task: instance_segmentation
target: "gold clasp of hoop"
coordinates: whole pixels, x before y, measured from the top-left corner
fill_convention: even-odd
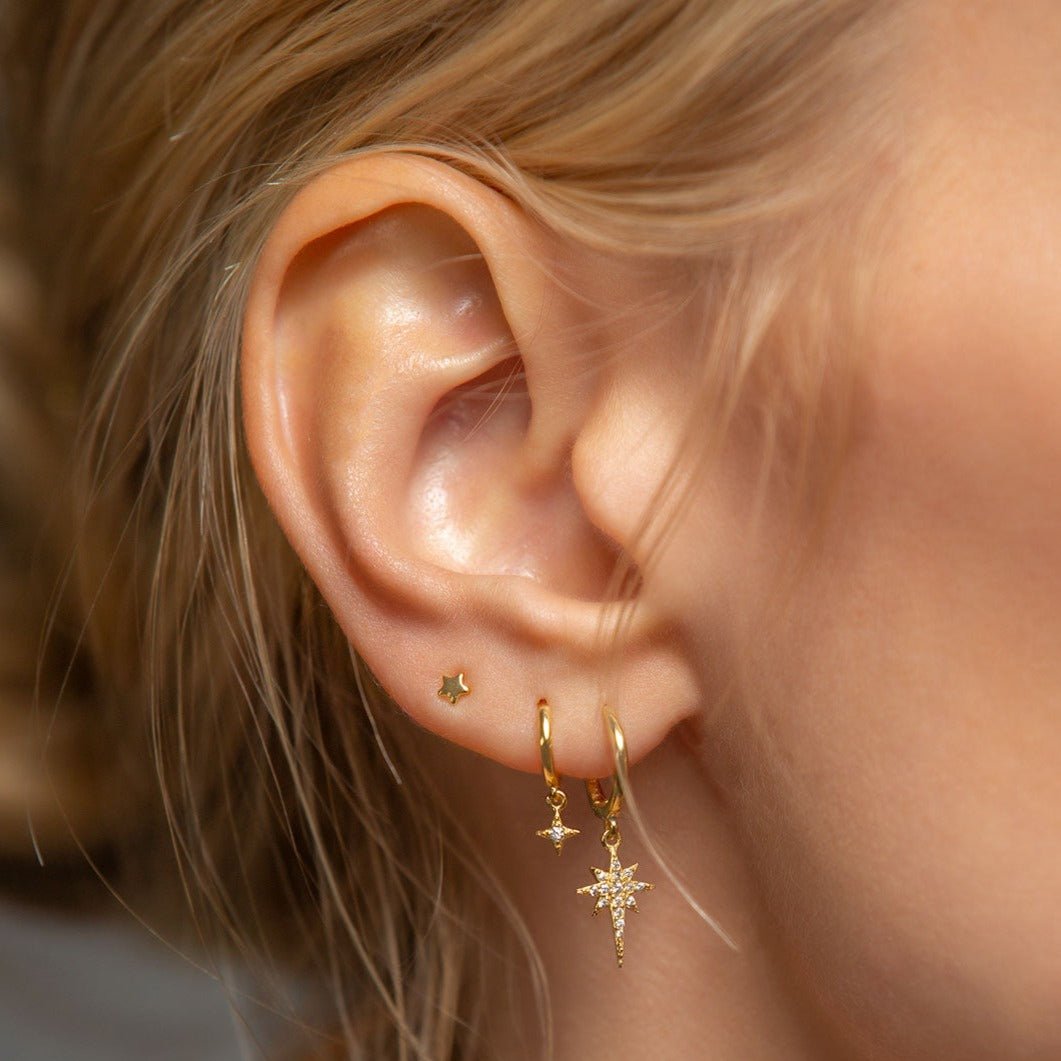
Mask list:
[[[617,818],[622,806],[623,790],[622,780],[627,770],[627,755],[625,739],[622,727],[617,717],[606,704],[602,712],[615,766],[611,780],[611,792],[606,796],[601,781],[597,778],[588,778],[585,783],[590,803],[597,817],[610,824]]]
[[[549,704],[544,697],[538,700],[539,744],[542,768],[545,781],[551,791],[557,791],[560,786],[560,778],[556,771],[552,751],[551,712]]]

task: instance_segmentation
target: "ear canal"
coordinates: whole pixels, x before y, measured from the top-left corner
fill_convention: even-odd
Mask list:
[[[546,470],[527,448],[533,404],[520,354],[503,359],[477,377],[453,389],[439,401],[423,430],[409,487],[409,505],[424,557],[451,570],[522,576],[582,600],[600,600],[622,550],[587,519],[573,483],[568,461]]]

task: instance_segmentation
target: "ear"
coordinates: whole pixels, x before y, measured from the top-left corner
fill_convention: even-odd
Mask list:
[[[563,243],[500,193],[440,162],[395,152],[343,161],[302,189],[279,218],[256,265],[245,313],[242,370],[245,430],[253,464],[276,516],[350,641],[394,701],[423,727],[516,769],[538,770],[536,703],[543,696],[552,704],[557,767],[573,776],[606,775],[612,768],[599,710],[606,701],[623,721],[632,762],[649,751],[699,706],[694,667],[667,611],[643,599],[624,635],[625,649],[604,689],[610,630],[599,631],[609,576],[652,496],[645,455],[666,459],[661,447],[629,433],[636,411],[616,399],[625,360],[591,356],[609,344],[601,291],[621,291],[620,266]],[[443,676],[462,672],[472,692],[454,704],[438,694]]]

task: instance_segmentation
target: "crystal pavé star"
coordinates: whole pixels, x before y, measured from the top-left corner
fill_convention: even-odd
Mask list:
[[[654,888],[653,884],[635,880],[634,876],[639,863],[623,868],[616,853],[612,851],[610,855],[610,864],[607,871],[594,867],[590,867],[596,878],[596,883],[577,889],[577,894],[586,894],[595,898],[594,915],[606,908],[610,909],[618,966],[623,965],[625,916],[627,910],[637,911],[636,893]]]

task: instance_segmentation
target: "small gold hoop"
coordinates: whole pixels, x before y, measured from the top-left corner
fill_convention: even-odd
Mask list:
[[[558,789],[560,785],[560,779],[555,769],[552,750],[551,715],[550,706],[545,698],[540,698],[538,702],[539,744],[543,774],[547,785],[552,790]]]
[[[615,767],[612,776],[611,792],[606,797],[600,780],[596,778],[588,778],[585,783],[588,796],[592,807],[599,819],[606,821],[616,819],[621,809],[623,794],[622,778],[627,774],[627,753],[624,733],[618,718],[608,706],[604,705],[602,712],[604,718],[606,731],[611,745]]]

